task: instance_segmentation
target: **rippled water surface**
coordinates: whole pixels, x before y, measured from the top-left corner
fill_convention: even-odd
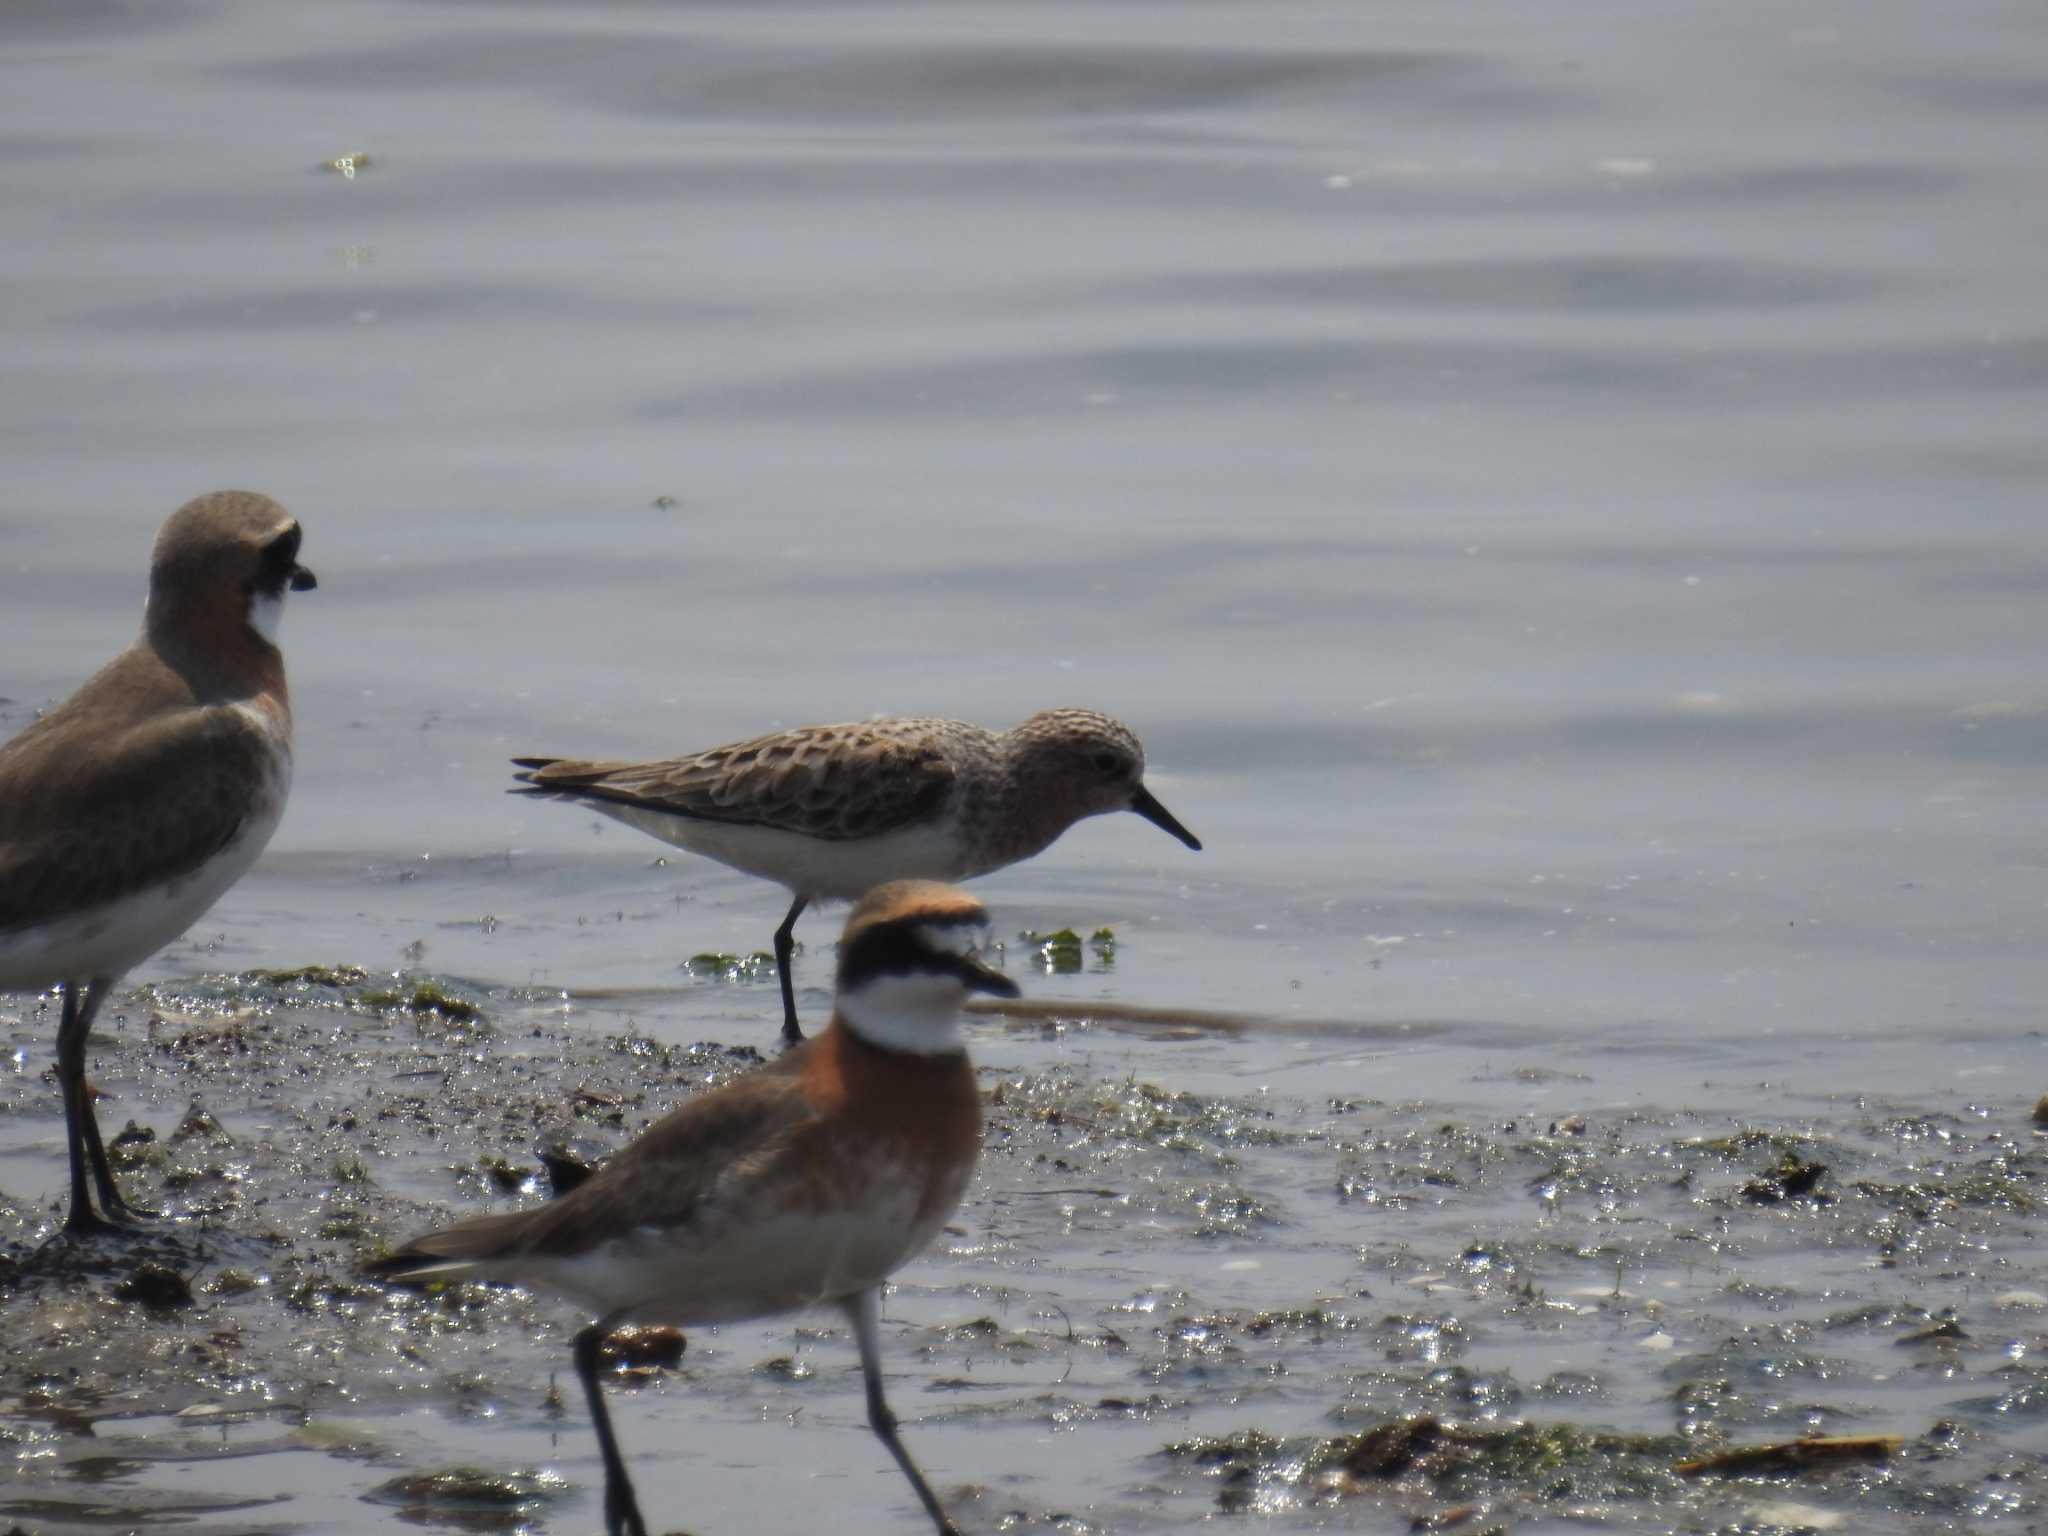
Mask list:
[[[892,1391],[967,1526],[1171,1530],[1235,1501],[1278,1521],[1398,1528],[1474,1497],[1494,1522],[1812,1525],[1622,1478],[1564,1506],[1460,1484],[1332,1503],[1287,1481],[1305,1443],[1395,1412],[1743,1441],[1806,1428],[1906,1435],[1931,1472],[1758,1491],[1866,1528],[2039,1528],[2048,1277],[2033,1104],[2048,1088],[2048,695],[2042,684],[2048,466],[2048,14],[2035,4],[1759,6],[1236,4],[56,3],[0,11],[0,729],[11,733],[129,638],[155,524],[191,493],[246,484],[291,506],[322,584],[287,620],[300,749],[292,809],[259,870],[135,981],[178,983],[104,1032],[109,1114],[173,1130],[195,1092],[254,1156],[208,1230],[273,1246],[193,1260],[197,1272],[328,1269],[492,1190],[461,1178],[481,1134],[450,1119],[376,1154],[373,1197],[338,1186],[324,1107],[456,1068],[361,1007],[300,1028],[302,999],[260,997],[296,1058],[252,1089],[212,1055],[156,1049],[231,1004],[190,976],[316,962],[432,974],[482,1000],[497,1029],[461,1070],[515,1072],[520,1027],[563,1032],[547,1061],[618,1078],[622,1118],[588,1129],[600,1153],[702,1077],[667,1075],[633,1098],[631,1041],[766,1043],[773,982],[694,978],[688,956],[765,947],[781,895],[575,811],[503,796],[514,752],[655,756],[806,721],[941,712],[1003,725],[1055,703],[1111,709],[1144,736],[1154,789],[1207,845],[1195,856],[1131,816],[1097,821],[978,887],[1005,930],[1114,927],[1114,963],[1025,979],[1068,1023],[977,1027],[989,1075],[1102,1117],[1144,1087],[1192,1097],[1182,1147],[1117,1137],[992,1157],[953,1242],[906,1277]],[[567,1489],[473,1529],[594,1527],[596,1462],[576,1404],[558,1426],[538,1408],[567,1320],[543,1302],[503,1301],[459,1341],[346,1298],[331,1367],[250,1365],[297,1427],[236,1418],[198,1460],[169,1388],[139,1389],[85,1441],[38,1394],[122,1315],[86,1280],[0,1297],[25,1348],[0,1378],[1,1513],[36,1531],[118,1526],[125,1498],[206,1531],[343,1531],[484,1519],[372,1493],[400,1471],[455,1460],[556,1469]],[[818,1379],[760,1369],[792,1348],[789,1326],[694,1345],[689,1376],[627,1400],[621,1430],[678,1527],[813,1529],[819,1478],[856,1529],[906,1529],[913,1513],[864,1432],[844,1338],[797,1342]],[[28,1244],[64,1183],[47,1018],[6,999],[13,1079],[0,1127],[0,1192]],[[232,1292],[171,1323],[159,1356],[229,1324],[285,1340],[296,1317]],[[1742,1192],[1787,1154],[1827,1164],[1839,1199],[1796,1216]],[[1115,1028],[1104,1004],[1251,1018],[1249,1029]],[[806,919],[803,1004],[825,1008],[835,915]],[[1170,1455],[1164,1446],[1256,1429],[1294,1451]],[[1951,1308],[1968,1339],[1894,1345]],[[1274,1137],[1228,1131],[1260,1105]]]

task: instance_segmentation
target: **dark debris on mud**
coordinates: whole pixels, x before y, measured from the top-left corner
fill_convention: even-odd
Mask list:
[[[1318,1524],[1353,1509],[1425,1529],[1502,1530],[1535,1517],[1635,1530],[2036,1527],[2048,1516],[2048,1143],[2020,1103],[2009,1112],[1846,1101],[1823,1124],[1639,1110],[1479,1122],[1428,1104],[1190,1093],[1057,1054],[1034,1071],[986,1070],[987,1148],[976,1190],[927,1269],[933,1321],[895,1323],[891,1358],[916,1375],[920,1419],[1016,1433],[1024,1489],[1031,1443],[1046,1432],[1103,1437],[1087,1506],[1018,1503],[1005,1491],[963,1492],[968,1524],[1019,1530],[1173,1530],[1222,1510]],[[83,1520],[98,1426],[161,1415],[178,1425],[265,1424],[254,1448],[311,1448],[372,1463],[359,1497],[412,1523],[473,1530],[540,1529],[567,1491],[531,1466],[421,1466],[375,1429],[379,1416],[424,1404],[485,1417],[499,1404],[581,1418],[555,1385],[575,1319],[550,1299],[468,1284],[392,1292],[360,1278],[362,1261],[451,1216],[550,1198],[677,1102],[760,1064],[756,1045],[675,1044],[566,1013],[560,995],[498,992],[448,979],[313,966],[154,989],[126,998],[95,1043],[94,1074],[126,1193],[174,1217],[130,1239],[77,1245],[55,1236],[57,1205],[0,1197],[0,1448],[15,1462],[13,1518],[37,1530]],[[672,1330],[619,1338],[609,1361],[617,1387],[684,1384],[692,1395],[795,1415],[821,1391],[855,1395],[842,1330],[806,1319],[793,1352],[705,1362]],[[1675,1467],[1720,1448],[1818,1435],[1897,1433],[1903,1449],[1883,1464],[1688,1480]],[[0,1097],[0,1152],[48,1151],[47,1191],[61,1189],[61,1119],[46,1071],[23,1066]],[[10,1031],[21,1063],[47,1061],[49,1021],[30,1008]]]

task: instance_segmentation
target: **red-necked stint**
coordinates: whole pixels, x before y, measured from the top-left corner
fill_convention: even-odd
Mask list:
[[[916,878],[960,881],[1033,857],[1083,818],[1116,811],[1134,811],[1197,851],[1202,845],[1144,786],[1144,749],[1130,728],[1098,711],[1059,708],[1037,714],[1007,732],[949,719],[909,718],[795,728],[687,756],[644,763],[519,757],[521,792],[574,801],[671,844],[788,887],[794,899],[774,937],[787,1040],[801,1039],[790,969],[794,924],[811,901],[853,897],[885,881]]]

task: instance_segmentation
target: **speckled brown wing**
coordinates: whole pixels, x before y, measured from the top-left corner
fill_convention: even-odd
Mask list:
[[[834,841],[867,838],[937,815],[953,789],[956,770],[934,741],[929,721],[886,721],[873,723],[809,727],[768,735],[683,758],[642,763],[519,759],[530,770],[520,776],[535,791],[612,801],[701,820],[776,828]]]
[[[94,908],[135,890],[192,872],[232,842],[254,810],[249,786],[270,784],[274,751],[258,727],[236,708],[196,705],[125,725],[117,711],[61,707],[0,749],[0,932],[25,928]]]

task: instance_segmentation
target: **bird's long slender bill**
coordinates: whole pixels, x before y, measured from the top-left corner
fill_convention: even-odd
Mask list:
[[[1201,851],[1202,843],[1189,831],[1141,784],[1134,791],[1128,808],[1175,837],[1192,850]]]

